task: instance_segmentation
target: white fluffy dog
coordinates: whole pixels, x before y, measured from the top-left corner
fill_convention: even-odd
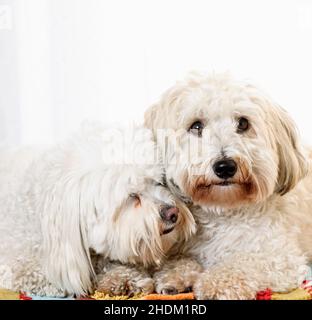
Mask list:
[[[277,291],[286,291],[298,286],[306,269],[306,265],[312,256],[312,178],[308,155],[309,151],[301,147],[294,123],[286,112],[255,86],[235,81],[225,75],[215,75],[209,76],[192,74],[184,81],[179,82],[165,93],[159,102],[153,106],[145,114],[145,125],[152,129],[161,147],[165,162],[168,185],[174,193],[191,206],[191,210],[198,224],[198,233],[184,248],[184,253],[196,258],[206,270],[195,283],[194,288],[197,299],[254,299],[257,291],[267,288]],[[178,286],[181,292],[181,275],[177,276],[173,261],[155,276],[158,291],[162,292],[164,288]],[[178,259],[175,263],[178,270],[180,264]]]
[[[63,144],[44,150],[36,152],[29,148],[13,150],[1,150],[0,155],[0,286],[42,295],[55,296],[70,294],[80,295],[92,291],[95,283],[95,273],[101,272],[102,287],[113,294],[143,291],[153,291],[153,282],[147,272],[141,272],[140,266],[145,267],[159,265],[172,246],[186,239],[194,230],[195,224],[192,215],[182,203],[177,202],[163,184],[163,170],[158,160],[151,132],[141,128],[108,130],[99,125],[93,124],[86,127]],[[113,286],[116,274],[115,267],[119,274],[118,288]],[[118,262],[125,265],[114,265]]]

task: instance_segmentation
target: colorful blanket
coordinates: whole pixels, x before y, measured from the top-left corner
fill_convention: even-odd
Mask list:
[[[273,292],[269,288],[263,291],[257,293],[256,299],[259,300],[312,300],[312,268],[310,268],[306,275],[305,279],[300,287],[294,290],[287,293],[283,293]],[[77,298],[76,300],[82,300],[88,299],[95,300],[191,300],[195,299],[193,293],[185,293],[174,295],[166,295],[156,294],[144,295],[140,294],[133,297],[124,296],[120,296],[112,297],[101,292],[96,291],[92,296],[86,297]],[[60,298],[50,297],[42,297],[31,295],[25,295],[24,293],[20,293],[0,288],[0,300],[60,300]],[[72,297],[68,297],[61,300],[74,300],[76,299]]]

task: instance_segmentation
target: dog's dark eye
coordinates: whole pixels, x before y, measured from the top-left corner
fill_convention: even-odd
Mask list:
[[[165,182],[157,182],[156,181],[155,186],[159,186],[166,187]]]
[[[140,198],[138,194],[136,193],[132,193],[128,195],[130,196],[128,197],[135,199],[135,200],[139,200]]]
[[[200,137],[202,136],[202,133],[204,126],[203,122],[199,121],[197,121],[193,123],[190,127],[188,131]]]
[[[136,207],[137,207],[141,205],[141,201],[140,196],[136,193],[131,193],[130,195],[129,193],[129,198],[134,201],[135,208]]]
[[[155,181],[155,186],[160,186],[167,187],[167,184],[166,179],[164,174],[163,176],[162,176],[160,181]]]
[[[249,129],[249,123],[248,119],[247,119],[243,117],[242,117],[238,119],[237,129],[238,133],[241,133]]]

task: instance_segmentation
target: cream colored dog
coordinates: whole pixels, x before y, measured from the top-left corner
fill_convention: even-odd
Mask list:
[[[54,296],[65,295],[79,295],[94,291],[95,285],[108,294],[129,294],[141,292],[150,293],[154,288],[153,280],[146,269],[149,267],[159,266],[171,247],[186,240],[195,229],[193,216],[182,202],[175,199],[163,183],[163,170],[151,132],[141,128],[109,128],[96,123],[86,126],[62,144],[41,150],[30,148],[0,149],[0,287],[42,295]]]
[[[198,226],[197,235],[182,250],[184,254],[194,258],[203,265],[206,271],[195,281],[194,288],[197,299],[254,299],[258,290],[269,288],[275,291],[286,291],[298,286],[302,280],[308,262],[312,256],[312,179],[307,149],[302,149],[294,123],[286,112],[260,90],[251,85],[235,81],[224,75],[206,76],[192,73],[185,81],[179,82],[165,93],[159,102],[153,106],[145,114],[145,125],[152,129],[162,150],[166,168],[167,181],[170,189],[190,206]],[[183,275],[176,272],[181,266],[178,259],[155,275],[157,292],[165,292],[169,289],[174,292],[184,290],[187,272]]]

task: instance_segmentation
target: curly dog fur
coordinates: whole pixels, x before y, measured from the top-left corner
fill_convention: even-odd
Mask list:
[[[254,299],[257,292],[268,287],[276,291],[286,291],[296,287],[301,283],[307,264],[312,256],[312,211],[312,182],[310,150],[302,146],[294,123],[288,114],[260,89],[247,83],[236,81],[227,75],[219,74],[209,76],[194,73],[165,92],[160,101],[148,109],[145,115],[145,125],[152,130],[163,155],[168,185],[174,194],[190,206],[198,227],[197,234],[180,250],[201,264],[205,270],[194,283],[195,296],[199,299]],[[167,277],[162,277],[163,284],[158,286],[159,290],[168,283],[172,287],[174,282],[180,288],[180,275],[172,273]],[[175,265],[181,264],[178,258]]]

